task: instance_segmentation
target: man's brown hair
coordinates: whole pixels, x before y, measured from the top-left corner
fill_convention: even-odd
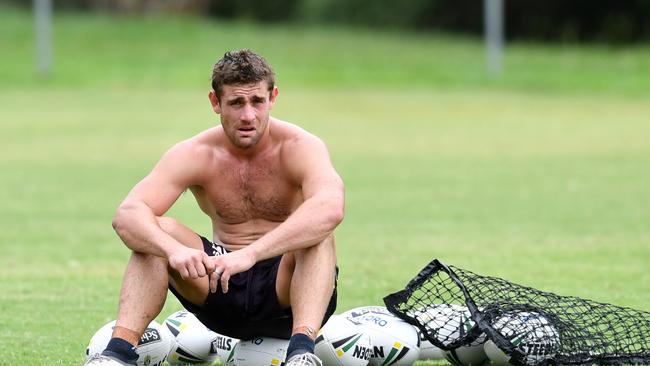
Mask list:
[[[223,85],[232,85],[257,83],[263,81],[267,81],[269,93],[273,90],[275,82],[275,75],[271,67],[265,59],[257,54],[248,49],[243,49],[239,50],[226,52],[223,57],[214,65],[212,75],[211,82],[212,88],[219,99],[221,96]]]

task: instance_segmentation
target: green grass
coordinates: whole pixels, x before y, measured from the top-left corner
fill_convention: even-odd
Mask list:
[[[484,275],[493,275],[545,290],[649,310],[650,206],[649,81],[647,48],[623,49],[515,45],[508,52],[508,75],[494,83],[482,77],[482,52],[478,41],[435,35],[398,35],[320,28],[265,27],[174,18],[141,20],[65,14],[56,18],[56,70],[51,80],[39,82],[32,74],[30,20],[27,14],[3,8],[0,12],[0,188],[0,345],[0,363],[8,365],[79,365],[91,334],[115,315],[120,282],[128,252],[109,226],[114,209],[132,186],[147,173],[163,151],[177,141],[218,123],[206,99],[206,80],[215,58],[227,48],[248,46],[268,55],[280,77],[281,93],[273,115],[297,123],[325,139],[347,188],[347,216],[336,234],[341,271],[339,312],[360,305],[380,304],[383,296],[399,289],[433,257]],[[210,228],[188,193],[170,213],[203,234]],[[180,308],[171,297],[158,320]]]

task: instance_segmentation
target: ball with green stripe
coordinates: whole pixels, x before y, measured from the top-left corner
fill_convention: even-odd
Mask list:
[[[315,349],[315,353],[322,361],[324,366],[366,366],[373,353],[373,350],[369,335],[362,330],[358,325],[344,317],[333,315],[321,329],[316,339]]]

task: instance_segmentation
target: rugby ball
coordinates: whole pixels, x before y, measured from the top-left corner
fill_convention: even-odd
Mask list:
[[[174,341],[173,336],[167,329],[153,320],[145,330],[139,341],[136,351],[139,356],[137,363],[138,366],[160,366],[165,361]],[[89,343],[86,350],[86,356],[89,358],[94,355],[99,354],[105,349],[112,336],[113,329],[117,321],[113,320],[103,326],[94,334]]]
[[[506,338],[520,351],[525,355],[524,362],[529,365],[535,365],[554,357],[558,350],[560,345],[560,338],[556,329],[548,319],[542,314],[535,312],[527,312],[509,312],[498,318],[492,324],[495,329]],[[510,361],[511,357],[497,347],[493,341],[489,340],[484,344],[484,350],[491,361],[496,365],[510,365]]]
[[[280,339],[268,337],[258,337],[245,341],[241,341],[236,345],[232,359],[225,363],[226,366],[279,366],[283,364],[285,360],[289,341],[284,339]]]
[[[221,362],[222,365],[226,365],[228,362],[232,362],[234,358],[234,353],[236,349],[239,342],[239,339],[229,337],[217,333],[217,338],[213,342],[213,346],[217,351],[218,358]]]
[[[483,366],[491,363],[484,350],[485,334],[480,338],[468,345],[458,347],[444,352],[445,359],[452,364],[458,366]]]
[[[436,338],[443,344],[450,344],[464,338],[476,325],[472,319],[471,314],[467,308],[463,306],[454,304],[438,304],[427,307],[418,315],[418,319],[435,331]],[[445,359],[452,364],[458,366],[481,366],[490,362],[483,349],[483,345],[486,339],[485,335],[481,334],[478,338],[467,344],[442,352]]]
[[[164,324],[167,328],[174,336],[175,340],[170,351],[167,360],[170,365],[184,364],[209,363],[213,362],[218,358],[225,363],[229,354],[234,350],[234,346],[239,340],[218,334],[209,329],[192,314],[192,313],[182,310],[172,314],[165,320]]]
[[[319,357],[322,361],[324,366],[363,366],[367,365],[371,356],[373,351],[369,336],[358,326],[344,317],[333,315],[320,330],[315,341],[315,355]]]
[[[445,359],[444,351],[434,345],[416,328],[416,332],[417,331],[420,338],[420,347],[419,360],[440,360]]]
[[[396,316],[382,306],[367,306],[348,310],[340,315],[357,324],[365,333],[369,335],[371,344],[373,345],[373,352],[368,365],[375,366],[408,366],[418,360],[419,356],[420,336],[414,327]]]

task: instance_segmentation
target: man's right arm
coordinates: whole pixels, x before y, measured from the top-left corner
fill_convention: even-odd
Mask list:
[[[117,209],[113,222],[113,226],[116,232],[128,248],[134,251],[163,257],[168,259],[171,266],[178,271],[184,278],[189,277],[203,276],[212,269],[213,265],[205,253],[188,247],[180,243],[167,233],[159,226],[157,218],[163,215],[186,189],[191,186],[199,183],[201,168],[205,164],[206,154],[205,147],[197,146],[189,142],[183,142],[176,145],[166,152],[151,172],[134,187]]]

